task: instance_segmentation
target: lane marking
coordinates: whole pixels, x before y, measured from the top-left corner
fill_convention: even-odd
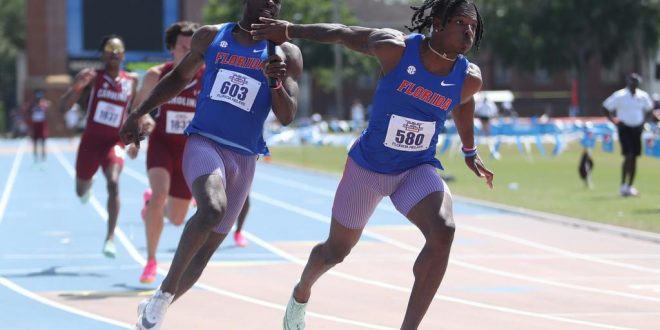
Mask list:
[[[200,282],[196,282],[195,287],[199,288],[225,296],[264,307],[273,308],[282,311],[286,309],[286,305],[277,304],[255,298],[249,296],[218,288]],[[333,316],[325,314],[311,312],[307,312],[307,315],[318,318],[371,329],[384,330],[396,330],[396,328],[392,328]],[[119,226],[116,226],[115,235],[119,239],[121,244],[129,251],[129,255],[138,263],[143,266],[146,264],[146,260],[137,250],[130,240],[124,235]],[[59,149],[53,148],[57,159],[64,168],[71,178],[75,178],[75,171],[68,160],[64,157]],[[107,211],[102,208],[94,196],[90,200],[94,208],[101,217],[104,222],[107,222]],[[143,178],[140,182],[147,182],[146,177],[133,170],[125,172],[130,176],[136,175]],[[167,272],[158,266],[158,274],[165,276]],[[125,166],[124,170],[129,167]]]
[[[87,318],[113,325],[127,329],[134,329],[131,325],[88,312],[69,306],[59,303],[43,297],[26,289],[3,277],[0,277],[0,284],[17,293],[28,298],[36,301],[45,305]]]
[[[469,231],[488,236],[511,242],[562,255],[569,257],[612,266],[653,273],[660,274],[660,269],[652,268],[593,257],[588,255],[574,252],[551,246],[542,244],[505,234],[464,224],[460,224],[460,229],[465,229]],[[261,174],[259,178],[281,185],[285,185],[295,189],[303,190],[309,192],[316,193],[323,196],[334,198],[334,192],[326,189],[316,188],[305,188],[303,184],[290,180],[283,179],[271,176],[267,174]],[[399,214],[399,212],[391,205],[381,203],[376,207],[382,210]]]
[[[2,196],[0,199],[0,224],[2,223],[6,210],[10,196],[18,174],[18,170],[21,164],[23,158],[26,141],[24,138],[19,145],[18,150],[12,164],[8,177],[7,181],[3,190]]]

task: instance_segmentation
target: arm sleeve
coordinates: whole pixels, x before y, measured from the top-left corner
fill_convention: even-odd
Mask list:
[[[615,110],[616,106],[616,99],[617,101],[616,93],[611,95],[610,95],[602,104],[604,108],[611,112]]]

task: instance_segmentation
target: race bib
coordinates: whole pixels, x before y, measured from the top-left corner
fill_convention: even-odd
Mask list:
[[[243,74],[229,70],[220,69],[217,74],[214,84],[211,90],[210,97],[211,99],[228,103],[233,105],[241,109],[249,112],[252,106],[261,86],[261,82],[253,78]]]
[[[167,123],[166,128],[166,133],[171,134],[183,134],[185,129],[191,122],[194,116],[194,112],[187,112],[167,111],[167,115],[166,119]]]
[[[435,122],[430,122],[420,121],[399,116],[391,115],[384,145],[392,149],[412,152],[425,150],[429,148],[432,139],[435,133]]]
[[[103,101],[99,101],[97,105],[94,117],[94,121],[98,123],[110,126],[116,128],[120,126],[121,121],[124,108],[121,106],[113,104]]]

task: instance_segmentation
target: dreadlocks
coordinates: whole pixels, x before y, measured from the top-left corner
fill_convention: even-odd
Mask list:
[[[411,20],[411,26],[404,26],[412,32],[423,33],[426,29],[430,29],[432,25],[434,16],[442,18],[442,28],[446,25],[449,19],[462,4],[472,4],[476,10],[478,24],[475,33],[475,40],[474,44],[476,48],[478,48],[483,34],[483,23],[482,18],[476,6],[470,0],[425,0],[421,6],[410,6],[415,11]],[[429,15],[425,15],[425,13],[430,7],[430,11]]]

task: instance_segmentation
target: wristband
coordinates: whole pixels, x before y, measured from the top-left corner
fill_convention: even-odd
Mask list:
[[[290,41],[293,39],[289,36],[288,29],[291,24],[292,23],[287,23],[285,27],[285,35],[286,41]]]
[[[462,153],[463,151],[464,157],[473,157],[477,155],[477,147],[469,148],[462,147],[461,149]]]

